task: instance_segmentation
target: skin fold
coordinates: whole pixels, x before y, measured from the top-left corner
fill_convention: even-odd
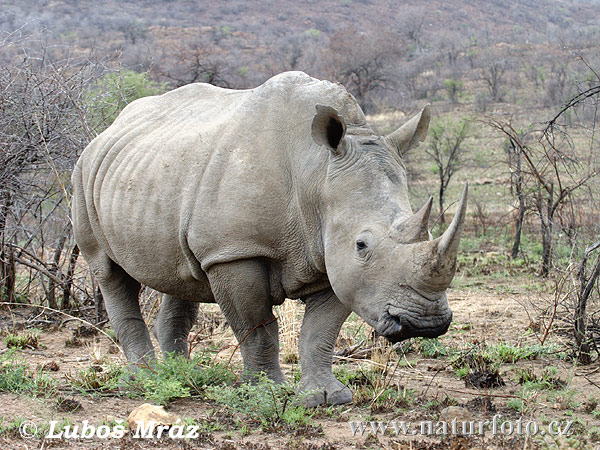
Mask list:
[[[299,345],[302,372],[301,389],[317,392],[306,399],[308,405],[351,402],[352,394],[331,372],[332,351],[341,326],[353,310],[384,336],[394,342],[416,336],[436,336],[446,332],[452,317],[445,294],[455,271],[457,250],[466,208],[466,188],[454,220],[442,237],[432,241],[427,227],[432,200],[414,214],[409,203],[403,154],[425,139],[429,120],[429,107],[385,138],[373,133],[355,99],[339,84],[317,80],[301,72],[286,72],[274,77],[253,90],[228,90],[205,84],[191,84],[159,96],[143,98],[128,105],[113,124],[89,144],[73,170],[73,222],[77,242],[101,288],[112,325],[131,364],[151,363],[155,354],[137,301],[141,284],[164,293],[155,331],[162,351],[187,354],[187,335],[196,319],[199,302],[217,302],[240,343],[245,377],[251,380],[260,370],[279,383],[285,380],[279,366],[278,325],[271,308],[289,298],[301,299],[306,305]]]

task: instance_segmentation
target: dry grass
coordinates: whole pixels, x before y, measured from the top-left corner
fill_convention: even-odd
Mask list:
[[[279,326],[280,348],[284,363],[295,364],[299,362],[298,349],[298,342],[304,310],[304,305],[301,301],[293,300],[287,300],[282,305],[274,307],[274,313],[278,318]]]

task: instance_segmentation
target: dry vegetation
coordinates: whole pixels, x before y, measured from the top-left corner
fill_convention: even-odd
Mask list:
[[[262,2],[233,1],[209,6],[201,2],[102,1],[3,1],[0,16],[0,336],[0,447],[21,447],[18,427],[26,418],[40,424],[40,433],[26,444],[44,448],[43,432],[49,421],[111,423],[125,416],[144,399],[168,405],[169,409],[201,427],[201,438],[183,443],[124,440],[121,448],[474,448],[592,448],[600,442],[599,344],[600,340],[599,177],[598,102],[600,98],[600,21],[597,1],[561,1],[409,2],[399,5],[387,0],[349,0]],[[131,100],[196,81],[234,88],[249,88],[284,70],[302,70],[312,75],[342,82],[363,106],[373,127],[383,134],[391,130],[426,103],[432,103],[435,118],[428,141],[406,158],[413,209],[434,194],[439,218],[430,224],[435,235],[443,228],[463,181],[471,182],[471,203],[457,274],[449,298],[455,317],[449,333],[438,340],[415,339],[392,347],[379,340],[358,317],[350,317],[336,347],[336,374],[356,392],[353,405],[308,411],[289,406],[290,392],[262,383],[258,391],[233,383],[240,370],[240,358],[231,332],[217,308],[203,305],[201,317],[190,335],[191,363],[169,361],[134,381],[129,378],[103,310],[101,296],[75,244],[68,215],[70,199],[69,172],[83,148]],[[574,422],[570,437],[433,436],[423,440],[393,434],[352,436],[347,420],[438,420],[446,407],[460,405],[474,414],[474,420],[494,417],[537,419],[541,425],[557,419]],[[290,381],[298,378],[297,338],[303,305],[291,300],[278,308],[284,367]],[[143,311],[151,325],[160,300],[158,293],[145,289],[142,294]],[[112,448],[110,441],[53,441],[53,448]]]

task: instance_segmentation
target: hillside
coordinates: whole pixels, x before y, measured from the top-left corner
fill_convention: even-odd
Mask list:
[[[476,67],[472,60],[497,44],[583,48],[598,42],[600,23],[596,5],[589,1],[534,0],[520,1],[431,1],[426,4],[413,0],[400,4],[387,0],[263,1],[235,1],[212,5],[196,1],[106,1],[99,8],[97,2],[72,0],[3,0],[0,16],[0,31],[23,36],[44,30],[44,39],[73,48],[91,49],[117,57],[125,64],[143,70],[150,68],[159,73],[178,71],[173,67],[197,56],[203,72],[221,72],[221,83],[241,87],[259,83],[272,74],[287,69],[300,69],[319,76],[335,77],[331,52],[336,42],[355,46],[357,40],[367,40],[366,52],[381,47],[392,46],[395,50],[382,47],[389,60],[386,69],[396,79],[416,65],[431,68],[442,65],[454,65],[460,57],[462,62],[453,71],[463,75]],[[182,75],[176,85],[193,79]],[[402,64],[409,65],[409,69],[401,69]]]
[[[564,32],[583,31],[600,25],[596,7],[592,1],[534,0],[501,1],[483,0],[421,2],[414,0],[399,3],[388,0],[355,0],[251,1],[235,0],[222,4],[210,5],[197,1],[105,1],[100,8],[97,2],[73,0],[3,0],[3,12],[0,26],[3,31],[11,31],[28,22],[35,27],[46,28],[57,35],[74,33],[83,38],[97,39],[108,33],[127,33],[127,29],[156,26],[190,28],[213,27],[228,27],[232,30],[252,34],[264,42],[272,38],[301,34],[312,27],[328,35],[343,27],[354,26],[361,31],[389,28],[401,33],[416,23],[406,23],[407,19],[418,17],[424,19],[423,32],[430,35],[441,34],[448,31],[458,31],[468,35],[485,32],[493,39],[512,37],[524,41],[561,38],[553,27],[561,27]]]

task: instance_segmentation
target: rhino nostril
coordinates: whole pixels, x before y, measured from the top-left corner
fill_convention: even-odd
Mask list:
[[[390,313],[389,319],[390,317],[390,321],[400,327],[402,326],[401,320],[399,316],[391,315]]]
[[[388,312],[384,320],[384,324],[383,328],[380,333],[385,336],[400,334],[402,331],[403,325],[401,320],[399,316],[392,315]]]

